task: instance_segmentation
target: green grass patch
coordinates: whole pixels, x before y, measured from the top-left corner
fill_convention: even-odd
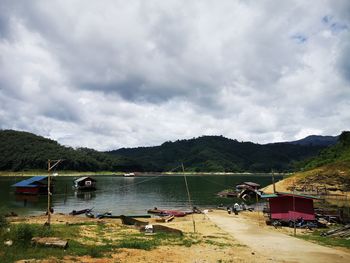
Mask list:
[[[127,248],[147,250],[151,250],[162,245],[173,245],[190,247],[195,244],[202,242],[201,236],[193,234],[181,236],[163,233],[147,236],[143,233],[131,230],[127,231],[117,231],[105,225],[95,224],[78,224],[80,225],[52,224],[50,228],[37,224],[28,224],[20,223],[20,224],[10,224],[10,231],[5,230],[0,232],[0,262],[12,262],[23,259],[40,259],[52,257],[59,260],[66,256],[84,256],[88,255],[92,257],[107,257],[120,248]],[[32,237],[50,237],[50,236],[68,240],[68,248],[64,250],[60,248],[50,248],[31,244]],[[13,245],[9,247],[2,245],[5,240],[13,240]],[[85,236],[82,231],[83,229],[93,235]],[[84,225],[93,225],[93,227],[84,228]]]
[[[315,230],[315,231],[309,234],[301,235],[297,235],[297,237],[305,240],[317,243],[323,245],[333,247],[344,247],[350,249],[350,239],[342,238],[338,237],[334,237],[320,236],[320,234],[324,231],[319,230]]]
[[[205,244],[206,242],[207,244],[215,246],[220,247],[222,248],[231,246],[231,244],[227,243],[220,242],[211,240],[209,239],[210,240],[205,240]]]

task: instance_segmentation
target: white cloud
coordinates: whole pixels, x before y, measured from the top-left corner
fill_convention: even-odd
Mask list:
[[[53,138],[66,145],[92,147],[98,149],[113,149],[121,147],[159,144],[165,141],[198,136],[205,134],[221,134],[228,137],[264,143],[273,141],[292,140],[310,132],[335,135],[348,128],[350,107],[350,47],[350,5],[348,1],[323,1],[316,4],[311,1],[292,0],[288,1],[183,1],[38,1],[32,2],[3,0],[0,4],[0,41],[0,128],[22,129]]]

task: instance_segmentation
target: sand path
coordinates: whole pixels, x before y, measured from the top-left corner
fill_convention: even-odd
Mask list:
[[[273,229],[263,227],[259,227],[259,225],[241,216],[229,215],[224,211],[216,211],[213,213],[207,213],[210,220],[223,230],[230,234],[239,242],[249,247],[256,253],[265,256],[269,258],[269,262],[308,262],[327,263],[350,262],[350,253],[340,250],[323,246],[309,242],[278,232]]]

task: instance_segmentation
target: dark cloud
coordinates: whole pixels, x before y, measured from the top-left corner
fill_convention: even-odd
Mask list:
[[[290,140],[312,133],[335,134],[348,128],[350,64],[349,31],[349,2],[345,0],[336,2],[326,1],[318,4],[296,1],[222,1],[218,3],[203,1],[194,3],[186,1],[106,1],[102,3],[94,1],[5,1],[0,2],[0,127],[24,129],[57,139],[64,144],[109,149],[126,146],[153,145],[170,139],[189,138],[206,134],[220,134],[233,138],[263,142]],[[326,128],[324,123],[337,123]]]

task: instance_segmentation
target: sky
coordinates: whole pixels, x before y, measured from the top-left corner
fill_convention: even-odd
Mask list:
[[[108,150],[129,147],[160,145],[164,142],[207,135],[220,135],[237,140],[264,143],[296,140],[312,134],[337,135],[350,128],[350,1],[346,0],[258,0],[172,0],[103,0],[99,1],[77,0],[44,0],[40,1],[0,0],[0,129],[11,129],[27,131],[56,140],[63,145]]]

